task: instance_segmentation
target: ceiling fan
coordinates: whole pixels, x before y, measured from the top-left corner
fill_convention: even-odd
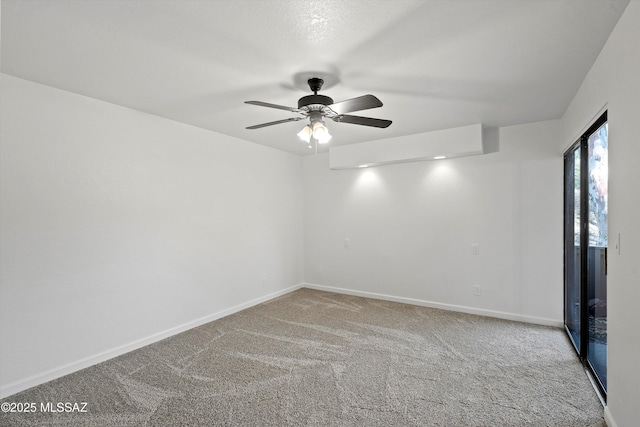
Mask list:
[[[388,120],[350,115],[346,113],[380,107],[384,104],[374,95],[366,95],[334,103],[332,98],[317,93],[324,83],[323,79],[315,77],[309,79],[308,83],[313,95],[308,95],[299,99],[297,108],[257,101],[248,101],[244,103],[285,110],[301,114],[301,116],[250,126],[245,129],[256,129],[277,124],[301,120],[309,118],[311,123],[305,126],[297,135],[311,147],[311,141],[321,144],[326,143],[332,138],[324,123],[324,117],[336,122],[383,128],[387,127],[393,122]]]

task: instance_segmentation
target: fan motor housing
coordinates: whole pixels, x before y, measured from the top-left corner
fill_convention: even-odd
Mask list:
[[[330,105],[334,103],[333,99],[327,96],[315,94],[311,95],[305,96],[299,99],[298,104],[298,109],[310,105],[314,105],[320,104],[326,106]]]

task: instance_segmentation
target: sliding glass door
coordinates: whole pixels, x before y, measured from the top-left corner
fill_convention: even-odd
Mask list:
[[[587,144],[588,156],[588,244],[587,269],[588,315],[588,340],[587,360],[605,390],[607,377],[607,282],[606,278],[607,268],[608,233],[608,128],[605,115],[603,123],[597,125],[597,129],[588,134]]]
[[[564,218],[565,224],[564,228],[565,232],[565,295],[564,299],[565,309],[565,327],[577,351],[581,352],[581,306],[582,302],[581,275],[581,223],[580,219],[581,209],[581,148],[579,144],[565,154],[565,209]]]
[[[591,372],[604,397],[606,397],[607,377],[607,283],[606,278],[607,268],[608,164],[607,160],[608,148],[608,133],[607,116],[605,112],[565,154],[565,187],[564,208],[565,274],[564,297],[565,327],[581,359]]]

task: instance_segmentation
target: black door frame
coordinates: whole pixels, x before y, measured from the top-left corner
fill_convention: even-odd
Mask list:
[[[578,349],[566,324],[567,314],[565,301],[563,305],[563,314],[564,328],[583,365],[589,372],[597,389],[606,403],[607,392],[588,359],[589,325],[588,293],[589,277],[588,255],[589,251],[589,222],[588,217],[589,213],[588,138],[608,121],[608,115],[606,110],[582,135],[579,139],[566,150],[564,154],[564,210],[564,227],[567,227],[566,208],[568,198],[566,181],[567,177],[567,156],[572,154],[578,146],[580,150],[580,315],[580,348]],[[565,290],[564,295],[566,299],[567,273],[567,232],[563,229],[564,243],[563,252],[565,256],[563,261],[564,269],[564,284]],[[571,195],[571,201],[575,196]]]

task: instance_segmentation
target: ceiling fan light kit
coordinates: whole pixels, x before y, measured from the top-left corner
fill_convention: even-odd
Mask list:
[[[309,123],[296,135],[312,148],[312,143],[319,144],[327,144],[332,137],[323,120],[327,118],[339,123],[345,123],[382,128],[388,127],[392,122],[388,120],[348,115],[344,113],[380,107],[384,104],[373,95],[366,95],[335,103],[332,98],[317,93],[325,82],[321,78],[313,77],[308,80],[309,87],[314,94],[305,96],[299,99],[297,108],[290,107],[258,101],[248,101],[244,103],[285,110],[301,114],[301,116],[250,126],[245,129],[256,129],[264,127],[309,118]]]
[[[309,144],[312,136],[312,130],[309,125],[306,125],[297,135],[301,140]]]

